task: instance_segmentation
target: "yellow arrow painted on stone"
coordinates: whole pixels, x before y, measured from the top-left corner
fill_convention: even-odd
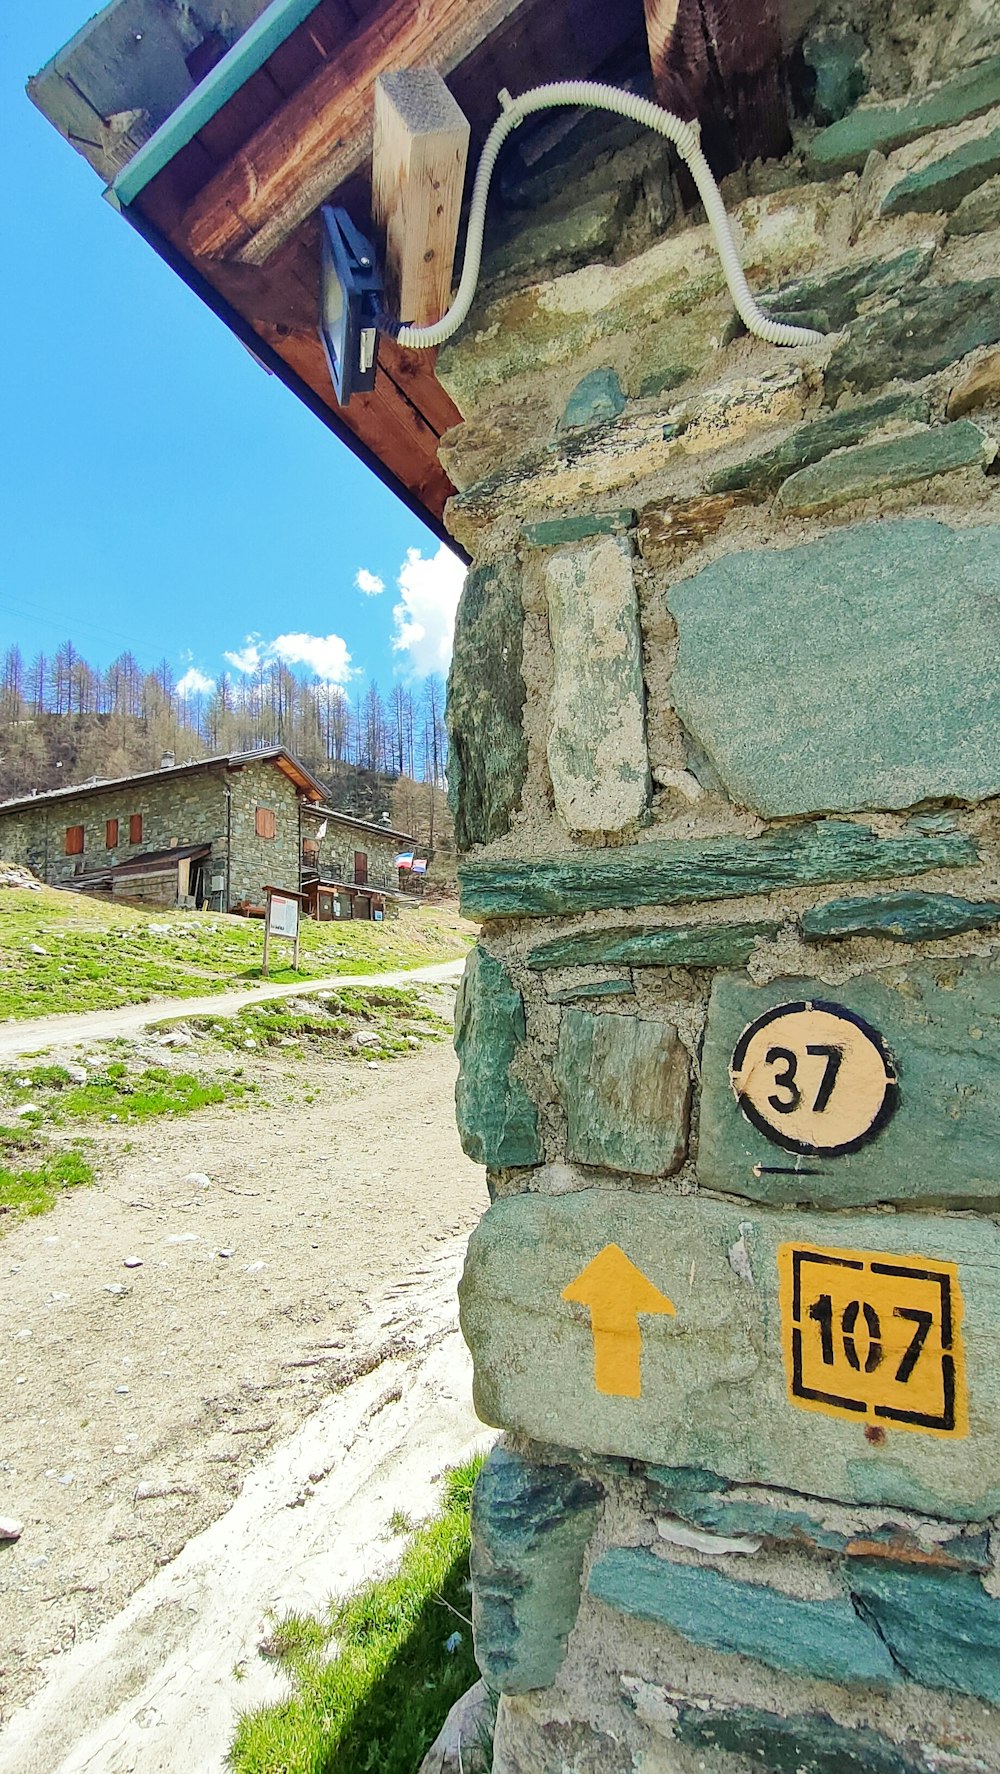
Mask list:
[[[638,1320],[641,1315],[677,1315],[672,1301],[655,1287],[615,1243],[606,1246],[561,1293],[564,1300],[585,1305],[589,1309],[594,1345],[594,1373],[596,1390],[611,1396],[640,1397],[642,1339]]]

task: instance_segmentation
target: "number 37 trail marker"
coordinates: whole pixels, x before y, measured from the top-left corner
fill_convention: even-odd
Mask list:
[[[604,1395],[637,1398],[642,1394],[641,1367],[642,1337],[638,1318],[645,1315],[676,1315],[672,1301],[649,1281],[616,1243],[607,1244],[562,1292],[562,1299],[589,1308],[594,1350],[594,1385]]]

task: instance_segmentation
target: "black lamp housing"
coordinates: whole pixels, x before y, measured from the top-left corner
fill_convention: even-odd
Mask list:
[[[353,395],[370,391],[374,386],[377,356],[377,317],[381,309],[383,287],[373,247],[355,227],[345,209],[324,205],[320,208],[321,234],[321,281],[320,332],[338,404],[345,406]]]

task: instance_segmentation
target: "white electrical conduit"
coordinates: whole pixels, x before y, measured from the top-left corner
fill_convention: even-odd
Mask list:
[[[416,349],[436,347],[451,337],[468,317],[479,280],[488,191],[499,152],[508,135],[530,114],[536,111],[565,106],[603,109],[641,124],[671,140],[690,171],[702,200],[736,309],[749,332],[774,345],[789,346],[818,343],[825,335],[812,329],[786,324],[767,317],[757,305],[747,285],[721,194],[700,147],[700,126],[684,120],[656,103],[607,84],[585,81],[564,81],[540,86],[514,100],[505,90],[499,96],[503,111],[488,135],[477,168],[470,206],[464,264],[457,294],[447,313],[432,325],[391,327],[401,345]]]

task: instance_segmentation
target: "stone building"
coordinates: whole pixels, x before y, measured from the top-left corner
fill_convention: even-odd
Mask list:
[[[395,855],[411,839],[389,828],[346,817],[325,806],[323,785],[286,750],[275,748],[176,765],[168,756],[161,770],[24,797],[0,805],[0,855],[27,866],[47,882],[163,906],[186,904],[223,910],[262,905],[265,885],[296,888],[314,878],[342,888],[337,915],[371,916],[373,890],[384,900],[400,892]]]
[[[984,0],[622,5],[403,8],[307,45],[293,32],[240,114],[239,42],[215,84],[221,134],[192,140],[174,119],[213,114],[210,99],[166,97],[115,186],[124,208],[328,424],[353,431],[436,522],[441,512],[473,563],[458,616],[448,708],[464,909],[483,926],[460,999],[458,1115],[465,1150],[487,1168],[492,1204],[471,1241],[461,1301],[481,1417],[503,1431],[474,1498],[473,1607],[477,1660],[499,1699],[494,1774],[985,1774],[1000,1767],[1000,829],[1000,24]],[[528,126],[499,172],[499,210],[473,315],[432,364],[385,345],[380,393],[338,414],[296,279],[315,252],[315,203],[365,191],[364,59],[412,50],[402,13],[420,17],[419,55],[445,69],[481,143],[498,91],[570,74],[631,81],[703,118],[750,283],[765,310],[823,335],[779,350],[736,325],[714,242],[669,151],[616,123]],[[37,99],[64,130],[91,75],[82,57],[46,71]],[[101,113],[132,117],[137,93],[118,72]],[[426,463],[435,432],[445,485]],[[408,459],[396,423],[421,437]]]

